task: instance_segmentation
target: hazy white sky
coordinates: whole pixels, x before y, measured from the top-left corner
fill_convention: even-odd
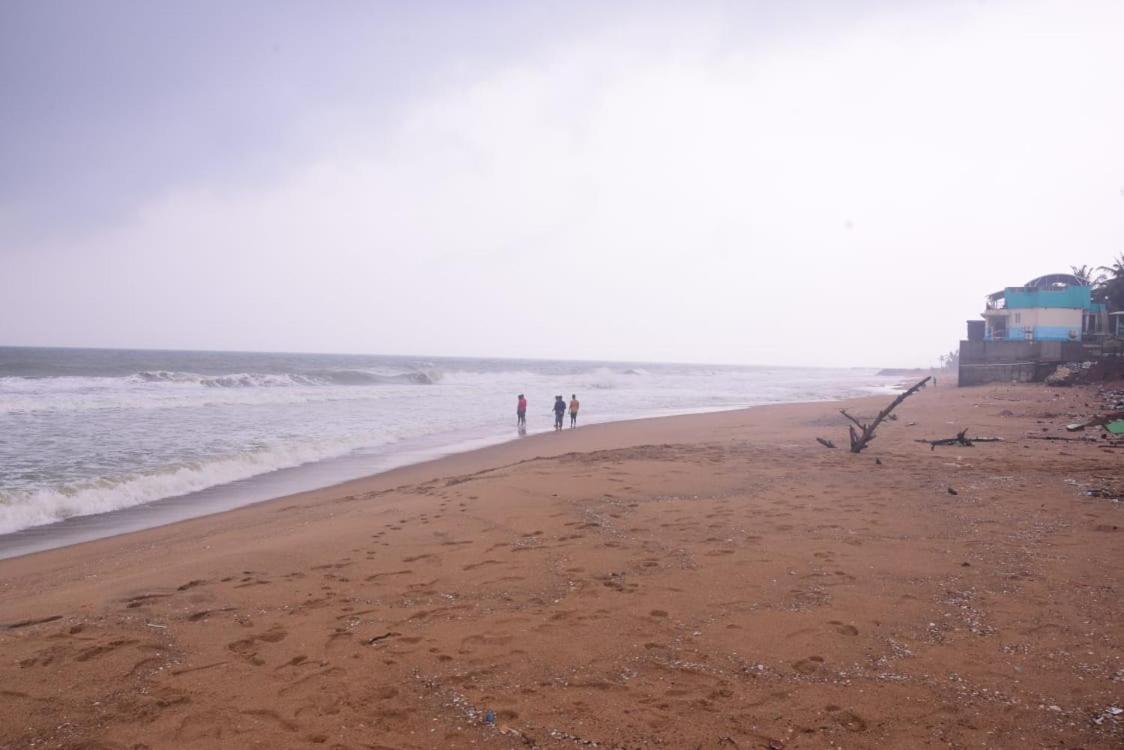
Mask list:
[[[923,365],[954,347],[988,292],[1076,264],[1103,264],[1124,250],[1124,10],[1122,2],[801,2],[638,4],[370,3],[64,3],[15,0],[0,8],[0,344],[271,350],[839,365]]]

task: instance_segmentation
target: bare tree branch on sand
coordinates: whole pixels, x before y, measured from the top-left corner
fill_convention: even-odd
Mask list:
[[[850,414],[844,408],[839,411],[854,424],[849,426],[850,448],[851,453],[860,453],[875,437],[875,431],[882,421],[888,418],[893,410],[903,401],[926,385],[932,376],[928,376],[923,379],[898,396],[869,423],[865,423]],[[832,442],[820,438],[816,439],[826,446]]]

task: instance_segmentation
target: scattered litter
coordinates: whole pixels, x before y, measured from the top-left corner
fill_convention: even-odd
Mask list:
[[[1092,719],[1093,723],[1099,726],[1102,725],[1105,720],[1111,718],[1114,722],[1117,717],[1124,713],[1124,709],[1114,706],[1110,706],[1105,709],[1098,715]]]
[[[1072,432],[1083,431],[1086,427],[1105,426],[1112,432],[1116,432],[1111,425],[1124,420],[1124,411],[1112,410],[1106,412],[1094,415],[1081,421],[1070,423],[1065,426],[1066,430]],[[1112,407],[1115,405],[1111,403],[1108,406]]]
[[[1073,385],[1081,374],[1083,369],[1087,369],[1092,363],[1070,363],[1057,366],[1056,370],[1045,378],[1045,383],[1050,386],[1061,387],[1067,387]]]

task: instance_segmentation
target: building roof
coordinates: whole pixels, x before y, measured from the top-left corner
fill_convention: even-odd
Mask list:
[[[1050,274],[1035,278],[1023,285],[1023,288],[1030,289],[1059,289],[1074,286],[1088,286],[1073,274],[1063,274]]]
[[[1032,279],[1022,286],[1010,287],[987,295],[989,309],[1049,307],[1096,309],[1100,305],[1091,301],[1091,287],[1073,274],[1057,273],[1042,276]]]

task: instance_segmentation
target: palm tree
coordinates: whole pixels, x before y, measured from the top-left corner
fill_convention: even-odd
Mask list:
[[[1114,259],[1112,266],[1100,266],[1097,270],[1106,274],[1110,274],[1115,278],[1124,278],[1124,252],[1121,255]]]
[[[1100,279],[1097,289],[1097,296],[1109,303],[1111,307],[1120,310],[1124,310],[1124,252],[1113,261],[1112,266],[1100,266],[1097,270],[1101,272]]]
[[[1094,287],[1098,286],[1104,281],[1104,274],[1100,272],[1105,268],[1093,268],[1086,265],[1081,266],[1071,266],[1072,273],[1083,286]]]

